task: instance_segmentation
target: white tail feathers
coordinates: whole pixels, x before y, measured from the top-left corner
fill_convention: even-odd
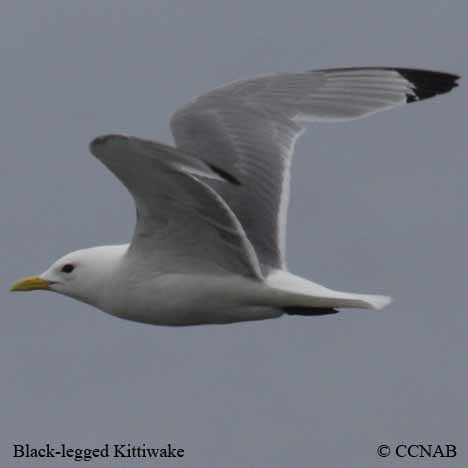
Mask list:
[[[358,294],[332,290],[282,270],[276,270],[267,277],[266,282],[274,291],[275,301],[285,307],[290,306],[326,308],[361,308],[379,310],[392,302],[392,298],[387,296],[377,295]]]
[[[388,296],[378,295],[361,295],[363,301],[368,305],[367,309],[368,308],[375,310],[380,310],[391,303],[393,299],[392,298]]]

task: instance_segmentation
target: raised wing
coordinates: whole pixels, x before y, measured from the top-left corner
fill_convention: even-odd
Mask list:
[[[117,135],[107,135],[93,140],[90,145],[90,150],[126,187],[133,197],[137,212],[137,223],[129,250],[130,255],[138,256],[142,261],[151,262],[155,270],[162,273],[175,272],[196,272],[235,273],[261,279],[261,273],[257,257],[237,218],[218,194],[206,184],[205,180],[216,179],[230,184],[204,163],[168,146],[136,138]]]
[[[301,123],[305,121],[338,121],[358,118],[406,103],[424,99],[450,91],[456,84],[457,76],[438,72],[397,68],[349,68],[313,71],[302,73],[286,73],[259,77],[249,80],[233,82],[197,98],[174,114],[171,120],[171,127],[177,147],[228,174],[239,183],[240,187],[213,181],[208,182],[226,201],[238,218],[254,247],[265,272],[272,268],[285,268],[285,247],[290,165],[296,140],[303,130]]]

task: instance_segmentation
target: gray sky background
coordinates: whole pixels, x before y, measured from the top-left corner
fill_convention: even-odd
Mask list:
[[[461,454],[449,466],[468,466],[468,392],[467,247],[468,230],[467,81],[451,94],[351,123],[313,126],[298,143],[293,171],[288,236],[289,269],[335,289],[394,295],[395,303],[381,312],[346,311],[336,316],[317,318],[288,317],[266,322],[178,329],[161,328],[122,321],[83,304],[52,294],[8,294],[9,284],[21,275],[39,273],[65,252],[94,245],[127,242],[134,226],[134,210],[129,196],[119,182],[88,154],[87,143],[101,133],[120,132],[170,142],[169,115],[192,97],[230,80],[276,71],[299,71],[330,66],[395,65],[445,70],[468,76],[468,4],[467,0],[367,1],[310,0],[292,1],[90,1],[70,2],[3,1],[0,11],[1,101],[1,277],[0,370],[2,375],[0,417],[0,465],[30,464],[13,461],[11,443],[67,443],[75,447],[93,447],[108,442],[145,442],[156,447],[169,441],[186,450],[186,457],[175,466],[206,467],[330,467],[421,466],[429,461],[379,460],[375,450],[380,443],[456,443]]]

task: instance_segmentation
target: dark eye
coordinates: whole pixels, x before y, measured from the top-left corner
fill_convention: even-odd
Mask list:
[[[62,267],[61,271],[65,273],[71,273],[74,269],[75,268],[74,265],[70,264],[66,264]]]

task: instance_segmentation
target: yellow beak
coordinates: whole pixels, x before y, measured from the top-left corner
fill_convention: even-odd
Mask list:
[[[11,287],[10,291],[22,291],[41,290],[45,290],[49,289],[49,281],[43,279],[38,276],[29,276],[22,278],[15,282]]]

